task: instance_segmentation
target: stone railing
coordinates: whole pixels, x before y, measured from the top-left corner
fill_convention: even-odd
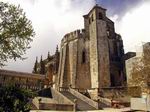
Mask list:
[[[62,91],[69,91],[69,88],[65,87],[59,87],[59,91],[61,92]]]
[[[38,109],[39,109],[39,101],[38,97],[35,97],[32,101],[33,105]]]
[[[70,93],[71,93],[78,98],[87,103],[96,109],[98,109],[98,103],[94,101],[83,95],[77,91],[71,88],[69,89]]]
[[[107,98],[98,97],[99,102],[100,102],[108,106],[111,106],[111,100]]]
[[[51,91],[53,99],[57,101],[61,104],[70,104],[74,105],[74,102],[73,102],[60,93],[54,89],[52,88],[51,87]],[[64,89],[62,88],[63,91],[68,91],[68,89]]]
[[[40,90],[40,89],[44,87],[44,85],[45,75],[36,74],[21,72],[6,70],[0,70],[0,86],[1,86],[16,85],[14,86],[26,89],[30,89],[34,91]]]

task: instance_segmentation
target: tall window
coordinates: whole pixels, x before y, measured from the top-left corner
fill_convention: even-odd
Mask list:
[[[84,50],[82,53],[82,63],[85,63],[86,61],[86,54]]]
[[[117,42],[114,42],[114,46],[113,44],[114,50],[114,55],[115,53],[118,57],[118,51]]]
[[[93,14],[92,14],[91,18],[92,22],[94,21]]]
[[[91,24],[91,19],[89,17],[89,24]]]
[[[110,76],[111,80],[111,87],[114,87],[115,85],[115,78],[113,74],[109,74],[112,76]]]
[[[103,17],[102,13],[99,13],[98,16],[99,19],[103,19]]]

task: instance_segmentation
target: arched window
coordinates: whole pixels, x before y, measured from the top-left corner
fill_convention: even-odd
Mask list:
[[[82,63],[85,63],[86,61],[86,54],[84,50],[82,53]]]
[[[102,13],[98,13],[98,17],[99,19],[103,19],[103,17]]]

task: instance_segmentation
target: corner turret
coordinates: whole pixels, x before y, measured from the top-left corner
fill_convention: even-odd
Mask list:
[[[45,74],[45,64],[42,58],[42,57],[41,55],[40,66],[40,74],[44,74],[43,75]]]
[[[47,60],[50,61],[51,57],[50,59],[50,52],[48,52]]]

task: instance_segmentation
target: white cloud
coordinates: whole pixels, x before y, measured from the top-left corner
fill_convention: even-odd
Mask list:
[[[31,72],[35,61],[35,57],[38,56],[40,57],[41,54],[45,56],[42,57],[46,57],[49,50],[52,55],[55,51],[56,45],[59,44],[64,35],[69,32],[74,30],[83,28],[84,22],[83,24],[83,19],[82,15],[86,14],[93,6],[95,2],[94,0],[83,0],[85,1],[77,0],[74,1],[70,0],[3,0],[3,1],[15,4],[19,4],[23,8],[26,13],[27,17],[32,21],[36,34],[36,36],[34,40],[31,44],[31,49],[27,51],[26,57],[28,57],[28,59],[24,61],[17,60],[17,62],[12,61],[9,61],[8,66],[5,67],[5,69],[11,69],[21,71],[26,71]]]
[[[36,55],[40,57],[41,54],[43,54],[45,58],[47,56],[47,52],[50,51],[51,54],[54,53],[56,45],[59,44],[65,33],[72,31],[76,29],[83,28],[83,19],[82,15],[87,14],[94,4],[94,0],[75,0],[75,2],[71,0],[2,0],[15,4],[20,4],[26,13],[28,18],[32,20],[33,26],[36,32],[36,36],[34,40],[31,45],[32,45],[32,49],[28,50],[26,55],[28,59],[24,61],[17,60],[17,62],[11,61],[9,62],[7,67],[4,68],[9,69],[11,69],[19,71],[26,71],[31,72],[35,59]],[[110,18],[115,22],[116,27],[116,31],[121,34],[123,39],[126,52],[131,50],[135,47],[134,46],[141,42],[143,42],[150,41],[150,30],[149,32],[150,26],[150,12],[149,14],[150,9],[150,5],[149,3],[145,3],[140,5],[140,6],[128,11],[122,18],[123,19],[119,20],[119,16],[117,14]]]
[[[150,3],[148,2],[146,2],[137,7],[127,12],[124,16],[120,21],[116,21],[116,28],[117,32],[121,34],[124,42],[125,51],[127,52],[128,51],[135,51],[137,46],[140,44],[140,46],[142,42],[146,42],[150,41],[150,21],[149,23],[150,17],[150,12],[149,14],[150,8]]]
[[[118,17],[119,18],[117,14],[116,14],[111,17],[110,18],[111,20],[115,22],[118,21]]]

